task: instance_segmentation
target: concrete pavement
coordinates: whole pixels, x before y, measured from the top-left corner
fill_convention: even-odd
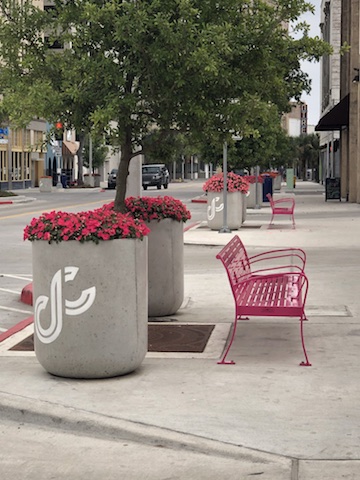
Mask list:
[[[210,231],[204,223],[185,231],[185,303],[171,319],[181,322],[213,323],[222,328],[209,355],[170,354],[148,355],[139,370],[125,377],[88,381],[59,378],[47,374],[37,362],[33,354],[0,351],[0,392],[1,430],[0,468],[3,478],[16,479],[80,478],[113,479],[244,479],[256,477],[268,480],[331,480],[360,478],[360,382],[358,372],[360,337],[360,240],[360,205],[336,201],[325,202],[322,187],[309,181],[296,187],[295,231],[288,219],[275,218],[275,227],[267,228],[270,216],[269,206],[248,212],[247,221],[239,231],[226,234]],[[278,247],[302,247],[307,253],[307,273],[310,283],[305,330],[307,348],[312,367],[299,367],[302,356],[298,322],[293,319],[253,319],[240,325],[230,355],[237,365],[217,365],[233,315],[233,301],[224,270],[214,255],[234,234],[238,234],[250,253]],[[186,251],[197,249],[200,261],[193,265]]]

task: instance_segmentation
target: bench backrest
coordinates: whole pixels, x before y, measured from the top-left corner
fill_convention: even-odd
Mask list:
[[[232,290],[236,286],[238,282],[251,273],[251,270],[248,256],[245,248],[243,244],[238,236],[234,236],[232,240],[216,255],[216,258],[221,260],[227,272],[230,283]]]

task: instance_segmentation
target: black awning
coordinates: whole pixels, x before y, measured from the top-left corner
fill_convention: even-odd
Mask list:
[[[326,114],[320,119],[319,123],[315,126],[315,131],[326,131],[341,130],[342,127],[349,125],[349,94],[348,94]]]

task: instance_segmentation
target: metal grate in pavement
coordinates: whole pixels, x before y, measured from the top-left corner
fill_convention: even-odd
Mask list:
[[[199,353],[203,352],[210,337],[216,325],[182,324],[161,324],[149,324],[148,329],[148,352],[190,352]],[[34,337],[32,333],[31,335],[21,341],[8,350],[12,351],[34,351]]]

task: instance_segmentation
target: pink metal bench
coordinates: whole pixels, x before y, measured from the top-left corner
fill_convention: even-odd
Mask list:
[[[295,207],[295,199],[292,197],[285,197],[274,200],[270,193],[266,195],[269,200],[272,211],[272,215],[269,226],[272,224],[275,215],[289,215],[292,219],[292,223],[294,229],[295,227],[294,211]]]
[[[230,242],[217,254],[216,258],[221,260],[226,270],[235,302],[235,318],[231,337],[221,360],[218,364],[234,364],[235,362],[225,360],[235,337],[238,320],[248,320],[248,316],[294,317],[298,317],[300,321],[300,329],[301,341],[305,359],[299,365],[310,366],[304,342],[303,327],[303,322],[307,320],[304,309],[308,290],[308,280],[304,272],[306,260],[306,253],[301,249],[295,248],[279,249],[262,253],[249,257],[243,244],[238,236],[234,236]],[[285,257],[288,261],[284,262]]]

